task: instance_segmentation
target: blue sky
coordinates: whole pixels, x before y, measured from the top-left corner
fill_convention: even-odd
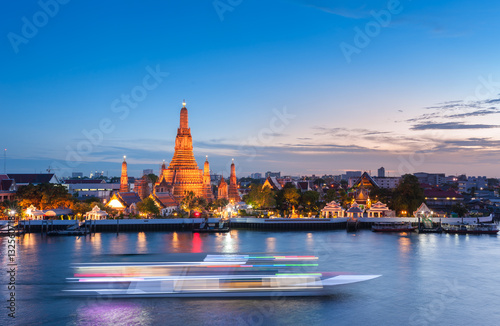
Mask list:
[[[104,170],[110,175],[118,175],[122,156],[127,154],[131,175],[139,176],[145,168],[158,169],[160,162],[171,159],[182,99],[187,100],[196,156],[200,165],[208,154],[213,172],[228,174],[231,158],[235,158],[241,177],[253,172],[280,171],[286,174],[337,174],[347,170],[375,170],[383,165],[391,175],[423,171],[500,177],[498,170],[500,135],[500,66],[498,62],[500,21],[500,3],[493,1],[482,1],[480,6],[474,1],[328,1],[324,0],[218,1],[67,1],[9,1],[0,13],[0,106],[3,118],[0,143],[8,152],[7,169],[11,172],[44,171],[50,165],[60,174]],[[125,115],[123,96],[132,98],[132,106]]]

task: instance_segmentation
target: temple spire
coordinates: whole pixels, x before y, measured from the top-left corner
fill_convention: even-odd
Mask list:
[[[185,100],[183,103],[183,107],[181,108],[180,117],[180,128],[183,129],[187,129],[189,128],[188,123],[188,112],[187,110]]]
[[[127,165],[126,160],[126,156],[123,156],[124,161],[123,159],[122,168],[120,182],[120,192],[128,192],[129,190],[128,180]]]

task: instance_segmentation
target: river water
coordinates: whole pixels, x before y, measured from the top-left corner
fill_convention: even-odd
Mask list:
[[[17,270],[16,279],[16,323],[8,315],[7,304],[9,275],[2,270],[1,281],[2,310],[0,317],[0,324],[35,325],[500,325],[500,236],[482,235],[408,234],[380,234],[365,230],[350,234],[343,231],[307,231],[275,232],[234,230],[226,234],[193,234],[189,232],[103,233],[85,237],[48,237],[37,234],[28,234],[18,238],[16,253]],[[160,298],[144,299],[70,298],[61,295],[66,277],[71,277],[70,263],[130,261],[160,261],[167,255],[181,255],[186,253],[275,253],[319,256],[320,271],[339,271],[363,274],[381,274],[382,277],[364,282],[336,287],[334,295],[326,297],[277,297],[270,299],[224,299]],[[3,237],[0,258],[5,271],[7,262],[7,239]]]

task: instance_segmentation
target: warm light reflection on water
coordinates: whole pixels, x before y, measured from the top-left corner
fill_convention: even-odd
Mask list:
[[[139,232],[137,236],[137,237],[136,247],[137,253],[146,253],[147,251],[147,243],[146,234],[143,232]]]
[[[38,238],[41,235],[29,233],[23,235],[19,237],[19,244],[23,246],[27,249],[31,251],[36,252],[38,248]]]
[[[407,233],[403,233],[401,237],[400,237],[398,241],[399,245],[399,249],[401,253],[407,254],[410,252],[411,248],[411,241],[409,237],[408,238]],[[405,235],[407,236],[404,236]]]
[[[191,252],[194,253],[201,253],[202,251],[202,246],[203,242],[201,238],[199,233],[193,233],[192,242],[192,248]]]
[[[75,247],[75,252],[76,254],[80,254],[84,240],[84,238],[80,237],[75,237],[75,244],[74,249]]]
[[[90,236],[90,241],[95,254],[100,254],[102,251],[102,244],[101,233],[95,233]]]
[[[314,250],[314,236],[311,232],[307,234],[306,241],[306,249],[310,251]]]
[[[218,241],[221,245],[221,252],[224,253],[233,253],[238,252],[238,248],[239,248],[237,241],[233,240],[233,239],[232,235],[228,232],[229,233],[221,233],[217,236],[216,241]]]
[[[266,248],[267,252],[276,252],[276,238],[272,237],[270,237],[266,239]]]

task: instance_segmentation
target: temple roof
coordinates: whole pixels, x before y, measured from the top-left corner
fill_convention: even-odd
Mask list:
[[[16,184],[33,184],[50,183],[54,176],[55,175],[51,173],[47,174],[14,174],[8,173],[9,178],[10,178],[15,180]]]
[[[178,206],[179,204],[175,198],[172,194],[167,192],[168,193],[159,193],[151,194],[151,198],[155,201],[155,203],[162,208],[172,207],[174,206]]]
[[[274,190],[281,190],[282,188],[281,184],[278,181],[276,177],[268,177],[265,182],[263,186],[268,186],[272,188]]]
[[[384,204],[379,201],[375,203],[374,203],[368,211],[388,211],[389,209],[386,204]]]
[[[129,206],[133,204],[141,201],[141,199],[137,193],[135,192],[120,192],[116,193],[116,195],[117,198],[123,205],[128,207]]]
[[[347,212],[352,213],[363,213],[363,210],[359,208],[358,204],[356,203],[354,203],[347,211]]]
[[[345,210],[341,207],[341,205],[335,201],[333,201],[329,203],[321,210],[324,211],[341,211]]]
[[[102,179],[67,179],[69,180],[64,180],[64,183],[67,184],[97,184],[106,183],[106,181]]]
[[[379,186],[375,180],[366,172],[365,171],[354,184],[353,187],[366,187],[371,186],[379,188]]]

